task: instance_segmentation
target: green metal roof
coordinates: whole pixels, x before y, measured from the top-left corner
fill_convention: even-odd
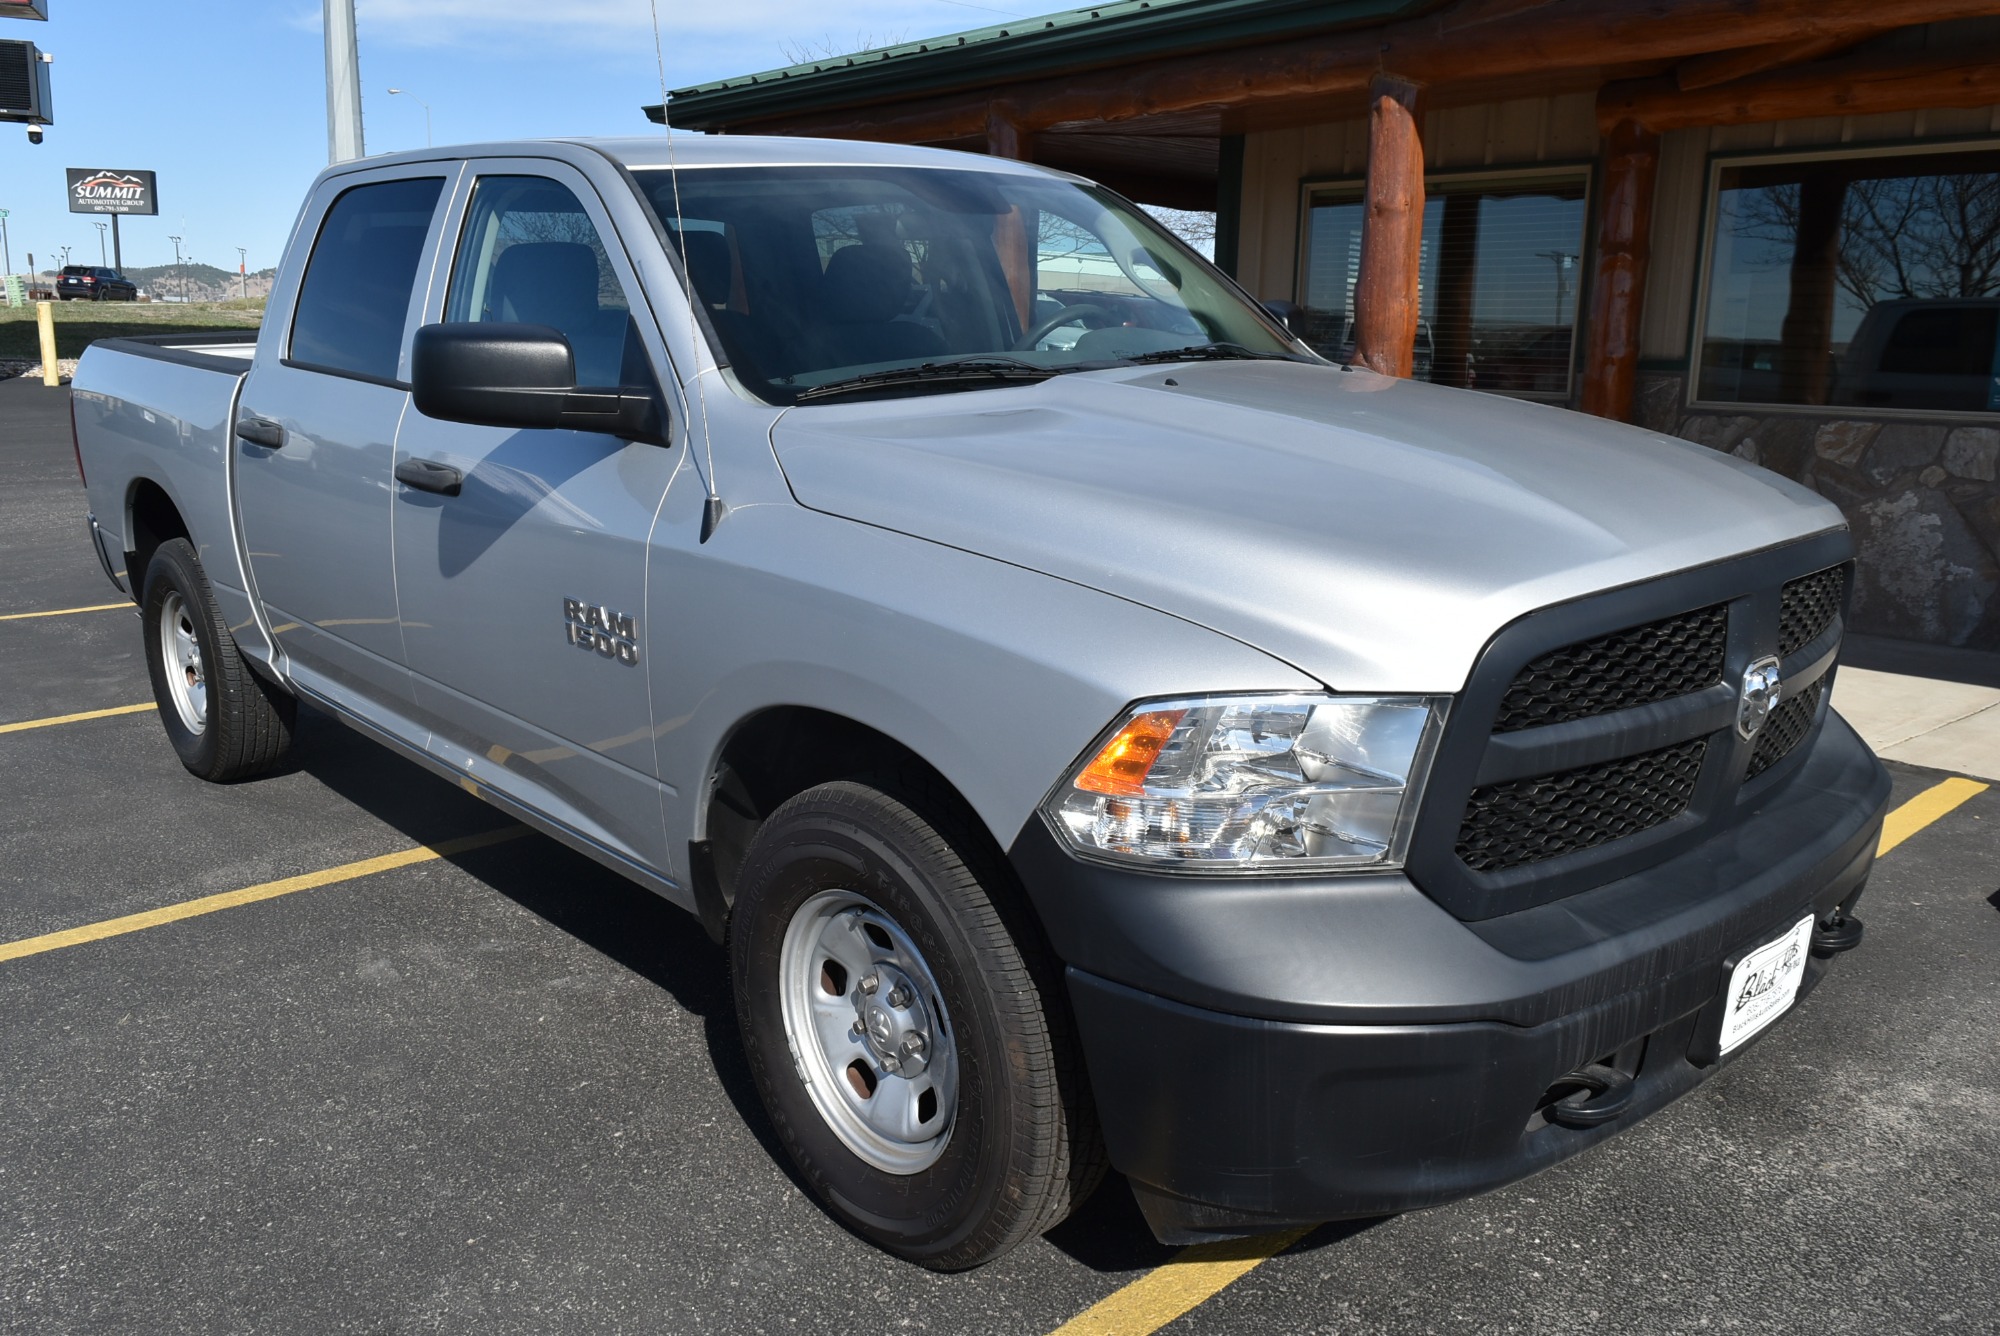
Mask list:
[[[1120,0],[1103,4],[701,84],[671,93],[672,124],[688,129],[724,129],[747,121],[1045,76],[1065,71],[1200,50],[1223,48],[1336,29],[1382,24],[1439,6],[1442,0]],[[661,107],[649,106],[648,118],[661,121]]]

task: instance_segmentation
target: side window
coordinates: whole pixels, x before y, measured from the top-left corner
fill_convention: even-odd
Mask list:
[[[540,177],[488,176],[478,182],[457,252],[445,319],[454,322],[496,321],[551,326],[566,335],[574,353],[577,384],[589,386],[620,385],[630,322],[629,305],[597,230],[575,194],[559,183]]]
[[[289,354],[292,360],[319,368],[393,380],[396,375],[402,336],[425,239],[443,187],[443,178],[419,178],[360,185],[343,192],[328,210],[304,273],[292,327]]]

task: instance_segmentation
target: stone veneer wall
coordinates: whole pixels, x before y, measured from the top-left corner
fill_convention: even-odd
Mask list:
[[[1799,481],[1837,504],[1850,522],[1858,552],[1858,576],[1851,613],[1852,630],[1949,645],[2000,651],[2000,448],[2000,427],[1973,422],[1858,419],[1806,414],[1690,410],[1679,375],[1642,375],[1637,420],[1642,426],[1726,452]]]

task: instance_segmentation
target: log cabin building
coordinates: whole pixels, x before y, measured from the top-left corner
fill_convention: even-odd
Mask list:
[[[1324,354],[1396,374],[1546,401],[1684,437],[1790,475],[1840,504],[1862,552],[1852,622],[1858,631],[1951,645],[2000,648],[2000,0],[1127,0],[681,89],[667,103],[677,129],[890,140],[1005,155],[1091,176],[1143,204],[1214,213],[1214,258],[1260,301],[1296,304],[1292,327]]]

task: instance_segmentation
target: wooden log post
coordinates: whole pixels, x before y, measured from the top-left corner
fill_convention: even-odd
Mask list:
[[[1354,293],[1354,363],[1390,376],[1411,376],[1420,309],[1419,285],[1424,204],[1424,160],[1417,116],[1419,84],[1384,72],[1375,76],[1370,88],[1369,147],[1359,270]]]
[[[1597,256],[1586,334],[1586,354],[1580,406],[1585,413],[1629,422],[1633,414],[1640,343],[1640,327],[1649,251],[1651,215],[1659,162],[1660,136],[1629,118],[1612,127],[1606,144],[1604,181],[1598,219]]]
[[[1020,328],[1025,331],[1031,323],[1035,278],[1035,263],[1021,207],[1017,205],[998,217],[994,226],[994,240]],[[986,122],[987,155],[1025,161],[1029,159],[1028,140],[1013,107],[996,101],[989,106]]]
[[[1028,136],[1024,133],[1020,116],[1011,105],[995,101],[988,106],[985,124],[986,154],[993,156],[1023,161],[1031,160],[1027,145]]]

